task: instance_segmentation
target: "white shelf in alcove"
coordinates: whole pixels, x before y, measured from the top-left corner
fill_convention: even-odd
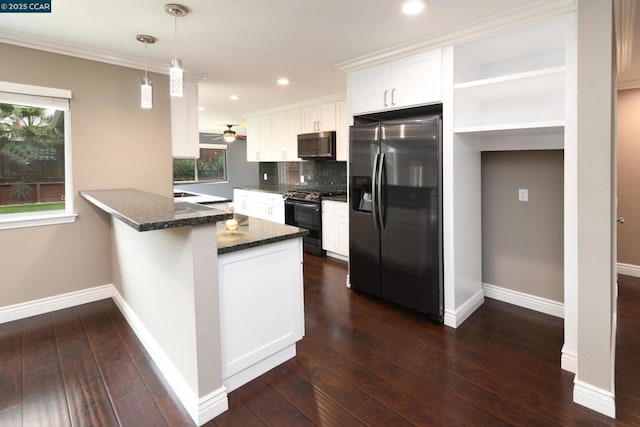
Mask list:
[[[562,89],[564,80],[565,65],[549,68],[491,78],[454,84],[454,89],[457,95],[461,95],[494,99],[504,97],[509,97],[520,96],[538,92],[548,92],[557,89]]]
[[[455,134],[476,134],[480,135],[501,134],[531,134],[556,133],[563,132],[565,124],[565,120],[560,120],[556,121],[537,122],[521,123],[497,124],[486,125],[470,126],[457,127],[453,129]]]

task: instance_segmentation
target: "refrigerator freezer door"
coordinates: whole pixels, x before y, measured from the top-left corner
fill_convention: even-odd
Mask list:
[[[361,125],[350,128],[350,148],[349,171],[350,200],[349,219],[349,275],[351,287],[363,292],[378,296],[380,295],[380,268],[379,264],[380,252],[379,230],[376,221],[375,181],[371,179],[375,176],[374,164],[376,166],[379,158],[379,123],[368,125]]]
[[[381,163],[382,173],[381,182],[380,215],[382,219],[381,236],[381,297],[406,307],[426,314],[438,321],[443,321],[443,306],[441,200],[441,122],[439,117],[433,116],[427,119],[383,122],[381,130],[381,153],[385,160]]]

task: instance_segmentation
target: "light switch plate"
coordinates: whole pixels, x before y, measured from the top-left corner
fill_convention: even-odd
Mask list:
[[[266,180],[264,181],[268,180],[268,176],[267,173],[264,173],[263,176],[263,180]]]
[[[521,201],[527,202],[528,200],[528,189],[519,189],[518,192],[518,200]]]

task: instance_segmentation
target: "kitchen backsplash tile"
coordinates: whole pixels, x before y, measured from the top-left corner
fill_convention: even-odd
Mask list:
[[[347,163],[342,161],[308,161],[304,162],[259,162],[259,181],[261,185],[308,185],[309,187],[334,188],[342,188],[346,189],[347,177]]]

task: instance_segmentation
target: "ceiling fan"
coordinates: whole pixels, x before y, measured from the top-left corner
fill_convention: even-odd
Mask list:
[[[245,140],[246,136],[238,134],[231,128],[236,125],[230,124],[226,124],[227,128],[222,134],[211,134],[208,136],[212,137],[211,142],[217,142],[223,140],[227,143],[231,143],[237,140]]]

